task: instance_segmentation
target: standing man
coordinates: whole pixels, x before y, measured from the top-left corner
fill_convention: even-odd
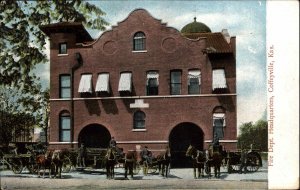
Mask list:
[[[86,151],[86,146],[85,148],[84,143],[82,143],[79,149],[79,151],[77,159],[77,165],[80,167],[86,167],[85,163]]]
[[[239,169],[239,174],[243,173],[243,169],[244,169],[244,173],[247,173],[247,167],[246,169],[247,165],[247,152],[244,148],[244,150],[242,150],[241,155],[241,161],[240,159],[241,163],[240,170]]]

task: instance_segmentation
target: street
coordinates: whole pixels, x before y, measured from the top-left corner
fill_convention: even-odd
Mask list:
[[[128,180],[124,178],[124,168],[116,168],[115,178],[111,180],[107,179],[104,170],[98,170],[72,171],[69,173],[62,173],[62,179],[50,179],[46,173],[46,178],[38,178],[37,175],[30,174],[25,171],[20,174],[15,174],[8,170],[1,171],[1,189],[13,190],[22,189],[38,190],[43,189],[43,190],[58,189],[82,189],[86,190],[99,189],[267,189],[268,185],[267,180],[268,173],[266,167],[262,167],[257,172],[244,174],[233,173],[229,174],[222,169],[221,177],[219,179],[212,177],[210,178],[206,177],[199,179],[193,179],[193,172],[191,168],[177,169],[171,169],[169,178],[165,178],[157,174],[151,174],[144,176],[141,171],[131,179]]]

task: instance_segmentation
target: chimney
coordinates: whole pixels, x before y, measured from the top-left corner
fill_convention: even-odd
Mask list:
[[[223,36],[227,42],[228,43],[230,43],[230,38],[231,38],[229,34],[227,29],[222,29],[222,32],[221,32]]]

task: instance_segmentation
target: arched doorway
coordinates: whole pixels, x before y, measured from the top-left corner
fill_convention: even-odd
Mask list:
[[[78,139],[79,144],[84,143],[86,147],[97,148],[107,148],[109,144],[109,142],[111,138],[110,132],[103,126],[98,124],[92,124],[83,128],[79,134]]]
[[[181,123],[174,127],[171,132],[169,137],[169,141],[171,152],[172,157],[171,164],[172,167],[180,168],[187,167],[192,167],[190,158],[186,157],[185,153],[189,145],[191,144],[197,148],[199,150],[203,150],[203,144],[204,134],[200,127],[192,123]]]

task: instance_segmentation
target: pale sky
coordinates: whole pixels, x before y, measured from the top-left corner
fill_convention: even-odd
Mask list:
[[[260,119],[265,115],[267,94],[266,85],[266,52],[265,48],[266,38],[266,3],[263,1],[112,1],[92,1],[90,2],[100,7],[106,14],[104,18],[109,24],[107,30],[111,29],[111,26],[115,26],[118,22],[122,21],[134,10],[138,8],[146,9],[154,18],[159,19],[168,26],[174,27],[180,31],[182,27],[191,22],[196,15],[197,21],[204,23],[214,32],[221,32],[222,29],[228,29],[230,36],[236,36],[237,50],[236,64],[237,66],[237,125],[239,126],[243,123],[252,121],[255,122]],[[49,86],[49,63],[38,67],[39,73],[44,85]],[[97,38],[104,32],[102,31],[89,30],[92,37]]]

